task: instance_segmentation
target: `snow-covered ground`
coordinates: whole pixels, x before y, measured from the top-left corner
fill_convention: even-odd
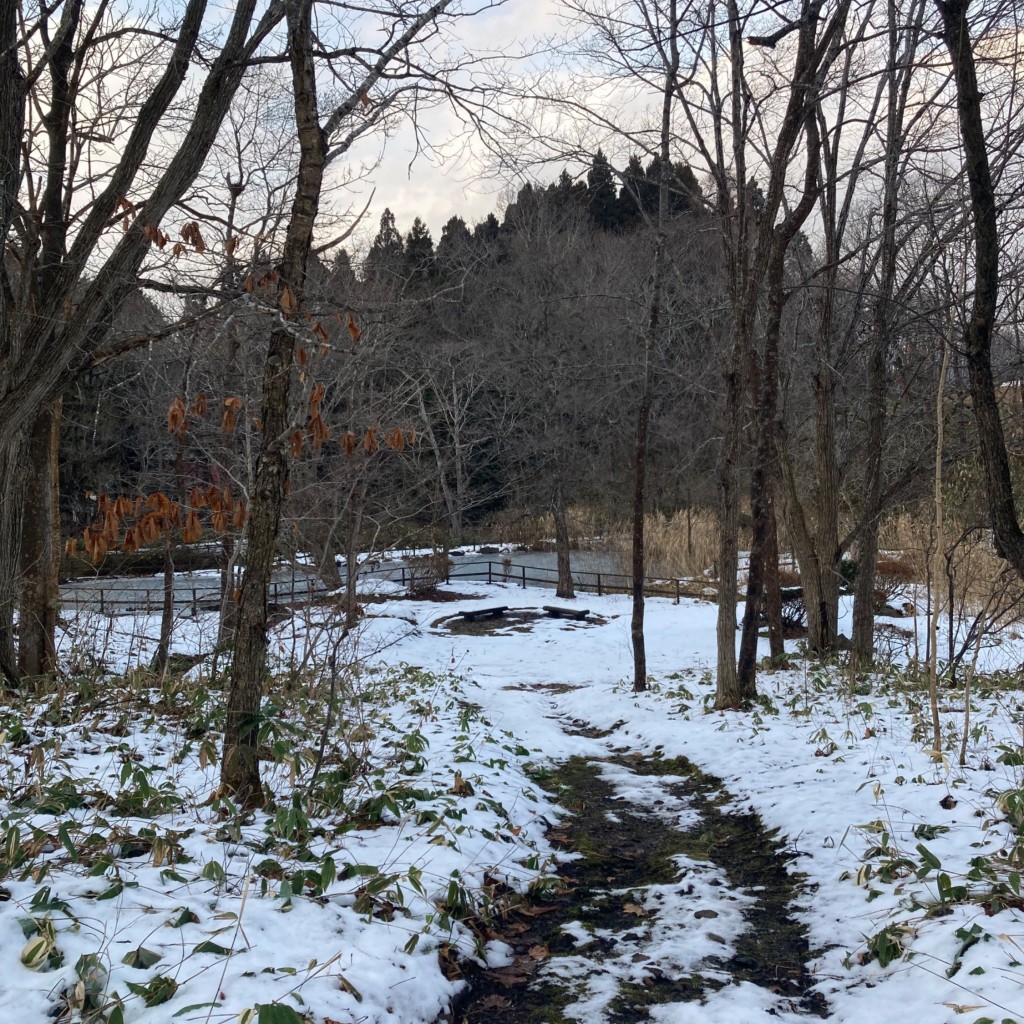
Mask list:
[[[650,691],[632,693],[628,597],[586,595],[575,602],[598,618],[585,624],[541,617],[472,634],[448,627],[456,610],[496,605],[539,610],[551,591],[463,583],[458,603],[401,600],[381,584],[356,636],[339,647],[337,623],[327,611],[307,608],[275,628],[271,654],[282,675],[278,714],[268,716],[266,774],[279,806],[247,816],[215,801],[218,691],[206,689],[207,662],[200,660],[182,683],[161,688],[132,670],[152,657],[158,618],[82,616],[66,625],[61,654],[76,672],[129,674],[119,683],[72,682],[4,712],[4,889],[10,896],[0,907],[0,1019],[43,1024],[64,1006],[67,1021],[99,1008],[111,1022],[226,1021],[259,1004],[268,1023],[286,1008],[317,1022],[432,1022],[462,985],[447,966],[460,955],[501,966],[510,953],[474,923],[473,911],[558,874],[557,856],[545,832],[566,813],[530,779],[530,770],[578,756],[598,760],[615,751],[686,758],[721,780],[737,807],[754,807],[767,827],[780,829],[805,880],[797,917],[806,924],[814,959],[808,967],[836,1022],[1024,1020],[1024,944],[1014,822],[1024,824],[1021,664],[1024,644],[1012,637],[982,652],[978,669],[1004,673],[979,680],[968,730],[967,765],[957,766],[964,707],[962,693],[941,693],[942,751],[932,750],[927,694],[899,672],[868,678],[798,660],[792,669],[761,674],[762,701],[749,714],[711,711],[716,611],[712,604],[651,599],[646,605]],[[692,894],[664,889],[645,941],[657,960],[689,970],[734,941],[743,919],[722,912],[709,945],[691,913]],[[660,1004],[650,1018],[675,1024],[798,1018],[784,997],[744,982],[708,994],[706,1003]],[[357,666],[339,679],[341,720],[334,722],[313,804],[304,803],[323,725],[322,675],[332,653]],[[609,767],[602,769],[624,800],[679,821],[690,812],[666,797],[654,809],[649,786]],[[213,650],[217,622],[203,615],[177,624],[176,651],[197,656]],[[597,1024],[608,998],[593,988],[569,1014]],[[587,936],[579,934],[579,956],[585,973]],[[733,892],[735,909],[757,894]],[[699,865],[679,865],[700,883]],[[338,790],[331,814],[328,783]]]

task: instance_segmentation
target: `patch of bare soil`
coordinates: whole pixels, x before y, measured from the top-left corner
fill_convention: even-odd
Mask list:
[[[525,608],[510,608],[502,616],[478,619],[474,621],[466,621],[457,615],[442,617],[431,623],[431,628],[443,630],[455,635],[482,636],[492,634],[506,634],[512,632],[531,632],[538,621],[552,622],[552,618],[541,609]],[[562,629],[571,630],[605,624],[608,620],[602,616],[590,615],[585,621],[564,619],[556,620]]]
[[[699,814],[699,822],[679,830],[647,808],[624,806],[595,763],[576,757],[537,781],[561,794],[562,804],[573,813],[548,835],[553,842],[577,855],[547,890],[517,905],[495,923],[495,933],[512,948],[513,960],[509,966],[492,969],[462,964],[468,986],[446,1019],[454,1024],[568,1024],[579,1020],[577,1000],[584,994],[585,977],[558,969],[559,958],[584,956],[592,962],[591,976],[613,977],[608,968],[625,957],[637,967],[630,980],[619,978],[617,992],[593,1024],[633,1024],[665,1018],[671,1003],[700,1002],[729,983],[748,982],[774,992],[788,1009],[811,1020],[825,1018],[829,1011],[805,965],[816,955],[793,912],[796,904],[811,895],[801,876],[786,870],[792,854],[753,812],[737,809],[719,780],[705,774],[683,758],[668,760],[627,755],[608,760],[639,775],[672,777],[670,791],[687,799]],[[680,855],[714,865],[731,888],[754,898],[743,912],[747,927],[731,950],[707,961],[707,971],[684,972],[651,958],[644,950],[658,905],[640,906],[647,886],[683,883],[676,857]],[[715,917],[717,913],[702,908],[695,896],[694,918]],[[577,946],[580,929],[590,934],[591,942]]]

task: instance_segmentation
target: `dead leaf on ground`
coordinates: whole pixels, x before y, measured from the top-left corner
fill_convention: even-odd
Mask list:
[[[529,948],[528,953],[531,958],[538,961],[546,959],[551,955],[549,947],[545,944],[537,944]]]
[[[642,907],[634,903],[626,903],[623,907],[623,912],[637,916],[644,917],[648,915],[648,912]]]
[[[539,963],[528,956],[517,956],[513,964],[508,967],[487,972],[489,977],[494,981],[507,988],[511,988],[529,981],[537,969]]]
[[[476,1004],[478,1009],[485,1010],[500,1009],[505,1008],[511,1005],[510,1000],[497,994],[491,994]]]

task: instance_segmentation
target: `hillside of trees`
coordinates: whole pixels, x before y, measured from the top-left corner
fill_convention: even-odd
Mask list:
[[[444,549],[547,521],[560,553],[560,593],[571,593],[567,545],[579,532],[618,532],[633,576],[634,686],[645,687],[643,575],[681,572],[650,554],[647,531],[667,522],[706,522],[716,554],[691,570],[713,579],[718,607],[717,705],[738,709],[756,696],[757,631],[766,621],[774,658],[782,657],[780,554],[798,573],[810,652],[872,663],[882,529],[903,514],[931,537],[922,547],[929,580],[948,577],[950,608],[976,548],[1024,575],[1024,545],[1013,482],[1019,434],[1019,75],[1013,5],[921,1],[905,9],[864,0],[770,5],[639,3],[618,14],[600,2],[573,5],[573,31],[550,45],[582,75],[559,91],[493,60],[482,91],[458,32],[474,17],[455,3],[372,5],[384,35],[343,5],[316,31],[313,0],[240,5],[217,35],[203,36],[205,3],[186,4],[174,31],[153,36],[127,13],[68,2],[58,12],[7,3],[0,12],[10,89],[0,130],[5,162],[4,356],[0,363],[0,667],[10,686],[54,670],[59,575],[144,554],[168,580],[199,542],[222,574],[222,642],[232,648],[228,749],[244,739],[246,769],[228,787],[254,790],[253,738],[241,721],[258,707],[265,669],[268,582],[280,558],[310,560],[328,588],[342,585],[340,567],[386,545]],[[435,237],[420,217],[401,225],[387,208],[369,245],[353,246],[358,211],[345,209],[363,138],[380,139],[442,104],[515,184],[490,214],[470,224],[454,211]],[[853,636],[839,634],[839,593],[853,589]],[[618,108],[585,92],[618,84],[633,98]],[[200,52],[208,74],[190,84],[189,63]],[[118,75],[131,84],[117,100],[109,86]],[[342,45],[365,29],[365,48]],[[740,654],[732,646],[742,605]]]

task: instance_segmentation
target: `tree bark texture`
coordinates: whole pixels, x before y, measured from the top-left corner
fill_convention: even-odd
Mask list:
[[[289,401],[295,340],[295,315],[300,304],[321,192],[326,154],[325,137],[319,122],[311,27],[312,0],[299,0],[288,5],[287,18],[296,121],[300,150],[296,188],[280,272],[280,304],[287,321],[271,333],[264,365],[261,420],[262,437],[246,532],[245,559],[227,710],[221,776],[221,791],[245,805],[261,804],[263,799],[258,760],[261,702],[266,672],[267,648],[267,599],[288,475],[287,432],[289,425]]]
[[[25,476],[22,499],[24,503],[20,550],[20,592],[18,626],[18,673],[23,676],[38,676],[55,670],[55,632],[59,594],[57,584],[59,561],[59,533],[53,528],[59,510],[54,505],[59,499],[57,459],[61,404],[59,400],[40,410],[29,431],[25,453]]]
[[[996,397],[991,362],[991,349],[999,291],[999,241],[995,190],[988,156],[972,39],[967,16],[971,0],[934,0],[942,20],[943,37],[951,59],[957,91],[957,105],[965,166],[970,190],[974,238],[974,265],[975,273],[973,305],[963,341],[969,372],[969,383],[985,480],[985,489],[996,550],[1024,579],[1024,536],[1016,514],[1008,455]]]

